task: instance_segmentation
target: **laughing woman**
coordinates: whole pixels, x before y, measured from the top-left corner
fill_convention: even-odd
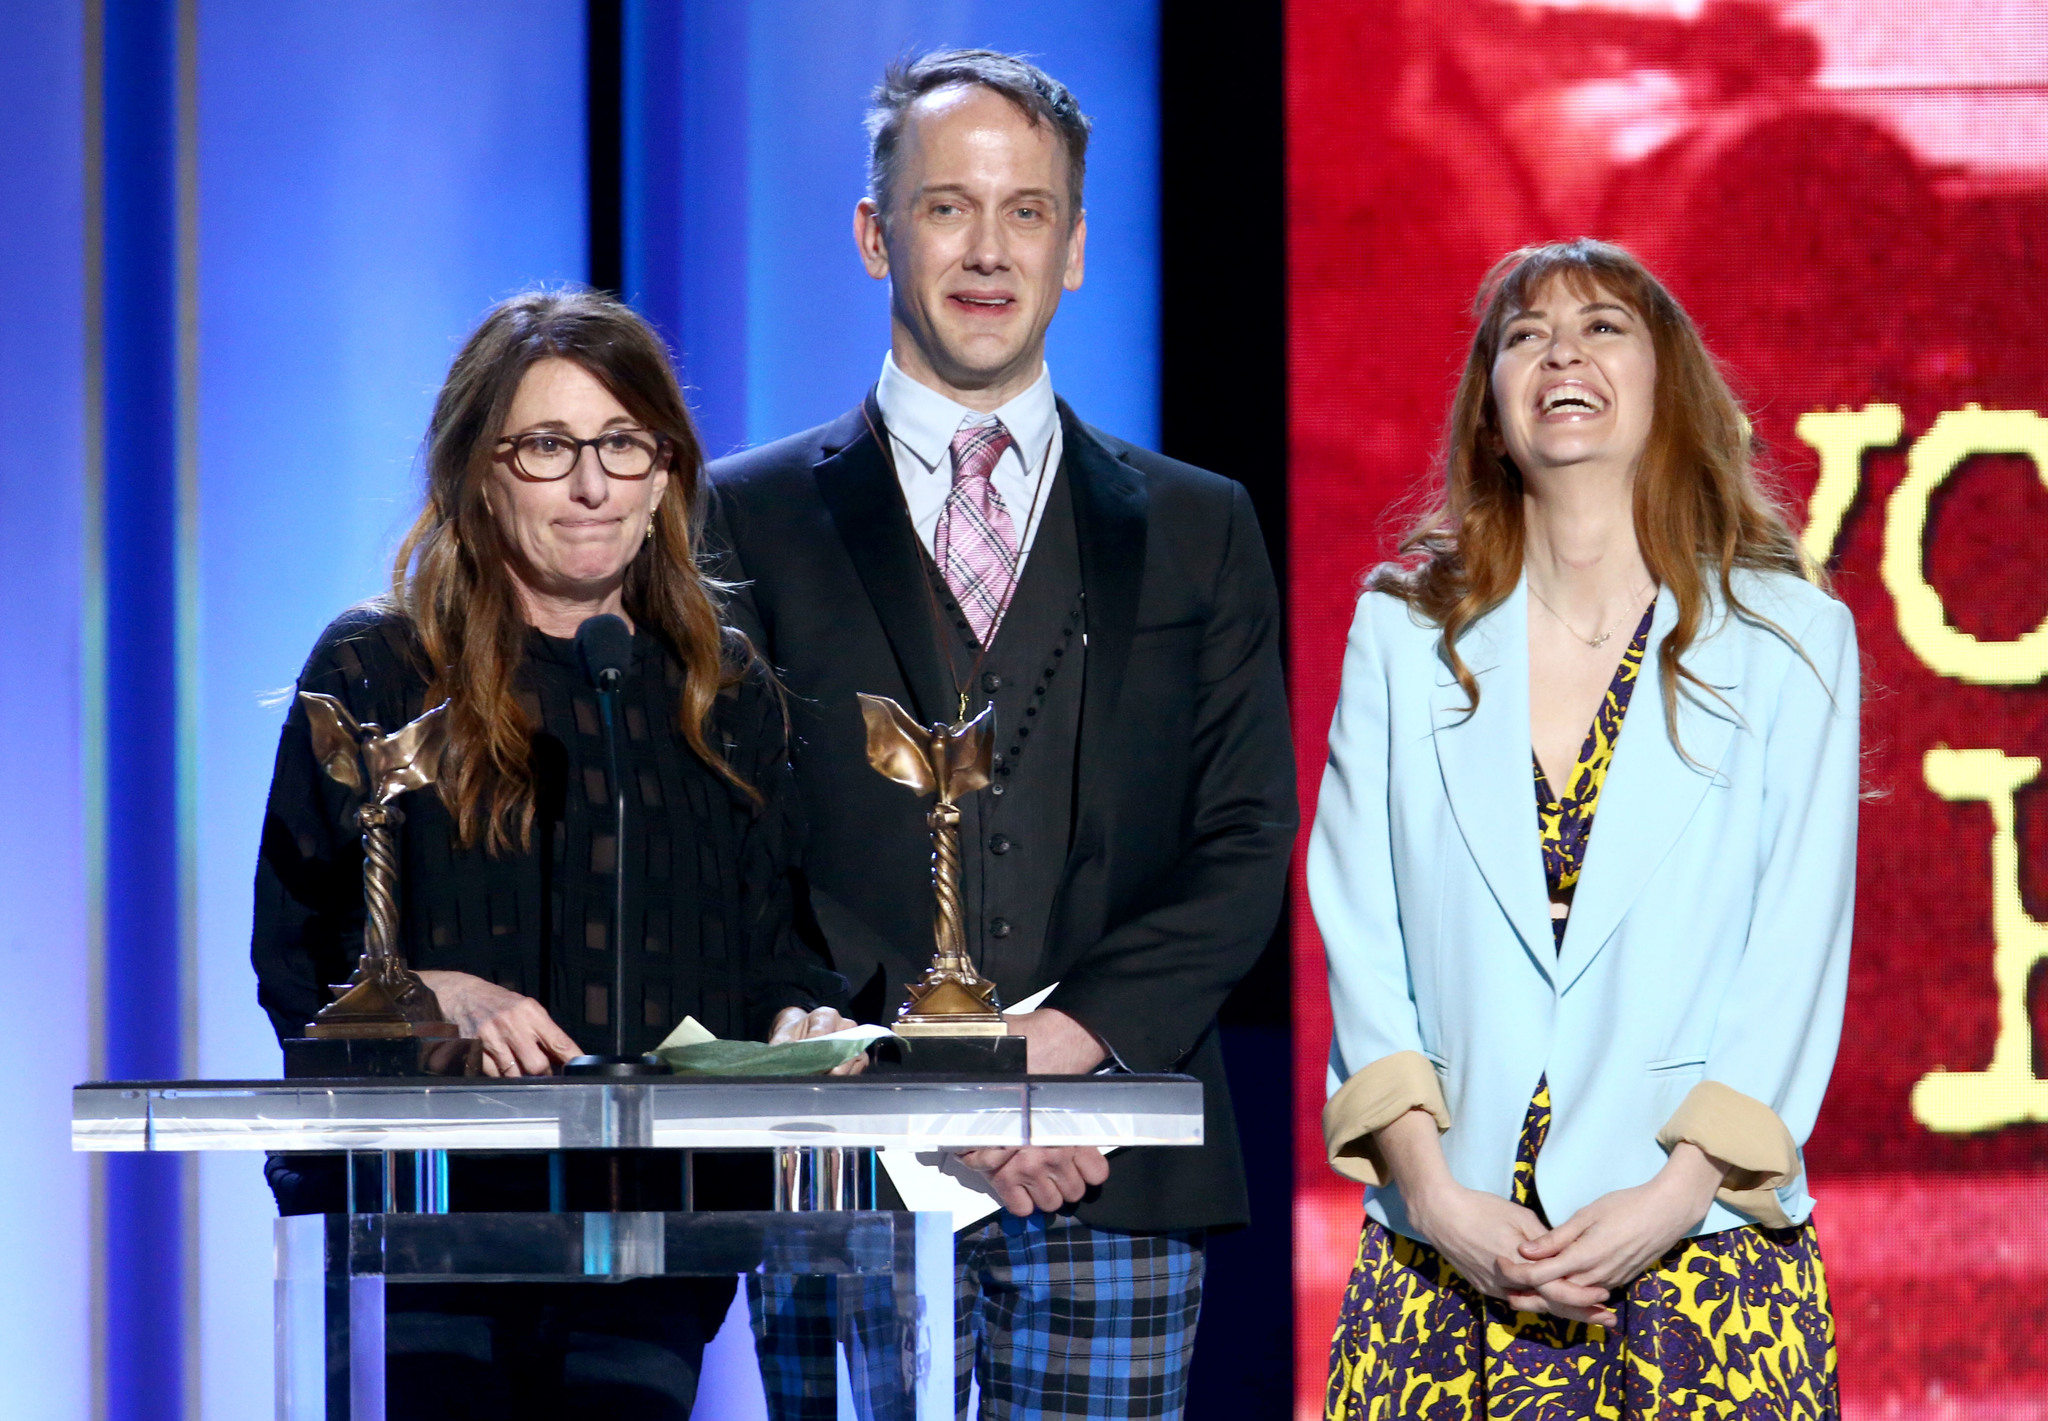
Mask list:
[[[1859,762],[1857,653],[1850,613],[1805,573],[1797,540],[1755,479],[1748,423],[1685,314],[1656,279],[1620,248],[1584,240],[1513,253],[1482,287],[1479,325],[1453,406],[1440,502],[1359,600],[1307,872],[1326,949],[1336,1028],[1324,1125],[1332,1166],[1369,1187],[1360,1247],[1333,1346],[1327,1416],[1466,1418],[1834,1417],[1837,1409],[1834,1330],[1801,1157],[1830,1073],[1840,1033],[1851,932]]]

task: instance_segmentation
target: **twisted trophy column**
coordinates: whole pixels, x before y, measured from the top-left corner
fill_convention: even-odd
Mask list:
[[[373,802],[363,805],[357,813],[365,856],[364,883],[366,913],[365,956],[368,961],[379,964],[380,972],[395,959],[398,937],[397,866],[394,829],[403,822],[404,814],[393,806]]]
[[[934,966],[938,971],[958,974],[967,972],[964,925],[961,902],[959,836],[960,810],[956,804],[941,801],[928,813],[927,820],[933,844],[934,928],[937,956]]]

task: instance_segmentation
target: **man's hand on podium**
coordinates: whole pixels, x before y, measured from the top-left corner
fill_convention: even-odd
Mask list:
[[[1042,1008],[1034,1011],[1005,1015],[1008,1033],[1025,1037],[1027,1044],[1027,1067],[1030,1073],[1041,1075],[1078,1075],[1091,1073],[1109,1059],[1109,1051],[1102,1041],[1076,1020],[1058,1009]]]
[[[552,1019],[538,1001],[468,973],[449,971],[420,971],[416,974],[434,993],[446,1018],[457,1026],[463,1036],[480,1040],[483,1050],[482,1071],[487,1076],[526,1076],[554,1074],[561,1064],[582,1053],[580,1048]]]
[[[772,1025],[768,1044],[782,1044],[830,1034],[857,1025],[832,1008],[822,1007],[806,1013],[802,1007],[788,1007],[779,1012]],[[828,1073],[835,1076],[849,1076],[863,1073],[868,1057],[862,1053],[832,1069]]]

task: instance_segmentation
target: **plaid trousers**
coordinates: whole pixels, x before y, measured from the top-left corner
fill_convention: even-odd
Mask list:
[[[1179,1421],[1183,1410],[1204,1274],[1203,1233],[1126,1234],[1096,1229],[1069,1217],[1039,1213],[1025,1220],[1003,1213],[956,1237],[955,1370],[957,1414],[966,1421],[971,1380],[980,1384],[979,1421]],[[772,1421],[830,1421],[835,1415],[835,1279],[754,1277],[748,1281],[757,1352]],[[857,1412],[874,1421],[904,1413],[895,1329],[863,1326],[863,1318],[887,1315],[856,1300],[849,1365]],[[878,1279],[864,1283],[884,1302],[886,1282]]]

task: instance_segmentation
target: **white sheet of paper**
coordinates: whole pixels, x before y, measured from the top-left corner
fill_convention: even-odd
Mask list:
[[[981,1222],[1002,1208],[1001,1202],[983,1176],[961,1163],[954,1152],[940,1150],[918,1151],[905,1146],[880,1149],[877,1156],[908,1209],[914,1212],[951,1211],[956,1234]],[[1023,1014],[1037,1009],[1059,984],[1055,983],[1004,1010],[1004,1016]]]
[[[867,1042],[882,1039],[896,1039],[895,1034],[886,1027],[872,1024],[856,1024],[831,1033],[804,1038],[808,1041],[824,1041],[851,1040]]]

